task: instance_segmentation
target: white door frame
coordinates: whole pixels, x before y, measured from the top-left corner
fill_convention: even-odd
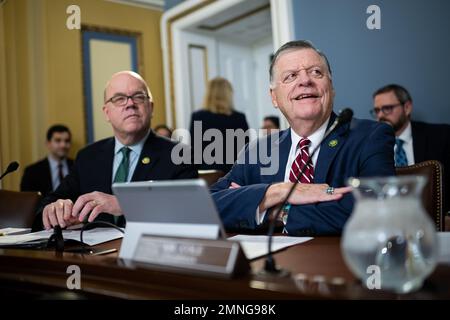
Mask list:
[[[166,124],[171,127],[184,122],[175,120],[175,116],[185,116],[184,111],[177,105],[176,96],[177,88],[183,88],[182,63],[183,58],[181,50],[177,47],[180,42],[179,40],[183,30],[238,3],[246,0],[187,0],[167,11],[163,15],[161,21],[161,33],[165,95]],[[292,0],[270,0],[272,25],[273,41],[274,48],[277,48],[286,42],[294,39],[294,29],[292,11]]]

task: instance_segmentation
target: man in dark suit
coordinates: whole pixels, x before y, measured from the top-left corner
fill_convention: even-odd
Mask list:
[[[444,165],[444,213],[450,210],[450,200],[446,196],[446,192],[450,185],[450,125],[446,124],[431,124],[415,121],[411,121],[411,116],[413,108],[413,102],[410,93],[402,86],[395,84],[391,84],[378,89],[373,95],[374,103],[374,107],[371,111],[372,115],[379,121],[389,123],[394,129],[396,138],[395,153],[395,158],[396,166],[403,166],[410,165],[428,160],[438,160]]]
[[[281,206],[294,182],[299,178],[299,182],[289,200],[289,204],[283,208],[282,221],[286,232],[294,236],[335,234],[339,234],[352,211],[354,200],[349,192],[351,188],[345,186],[349,177],[364,177],[390,175],[394,175],[393,152],[394,137],[393,130],[388,125],[366,120],[354,120],[337,128],[320,146],[320,150],[311,158],[309,154],[320,142],[326,130],[337,117],[332,111],[334,95],[330,68],[326,56],[306,41],[294,41],[283,45],[275,54],[270,68],[271,94],[273,105],[279,108],[287,119],[291,128],[263,138],[247,146],[230,172],[212,187],[213,196],[226,228],[234,230],[255,229],[272,219],[273,208]],[[268,150],[269,162],[261,155],[259,150]],[[298,174],[305,165],[303,176]]]
[[[68,173],[73,164],[73,160],[67,157],[71,146],[71,133],[67,126],[58,124],[50,127],[47,132],[46,140],[46,145],[49,152],[47,157],[25,168],[24,174],[21,181],[21,191],[39,191],[45,197],[52,191],[56,190],[62,180]]]
[[[44,199],[44,209],[40,218],[44,227],[48,229],[57,225],[63,227],[84,221],[87,216],[89,223],[97,218],[123,226],[125,221],[117,199],[112,193],[111,186],[113,182],[177,179],[197,178],[197,172],[193,166],[188,164],[176,165],[172,162],[171,153],[176,143],[153,133],[150,128],[150,122],[153,106],[151,93],[145,81],[139,74],[129,71],[123,71],[113,75],[105,88],[103,111],[107,120],[112,125],[114,137],[102,140],[85,147],[78,154],[72,171],[63,181],[56,191]]]

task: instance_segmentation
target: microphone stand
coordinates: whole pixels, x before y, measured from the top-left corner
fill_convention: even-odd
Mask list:
[[[294,192],[295,188],[299,182],[299,178],[303,175],[308,163],[309,163],[321,144],[333,131],[338,125],[346,123],[350,121],[353,115],[353,111],[347,107],[346,109],[342,110],[339,115],[332,124],[326,132],[320,142],[313,150],[309,157],[307,162],[302,167],[302,168],[297,176],[295,181],[281,205],[277,209],[277,210],[272,219],[269,226],[268,237],[268,254],[265,263],[263,273],[275,275],[282,277],[286,276],[290,274],[290,272],[283,269],[278,268],[274,259],[272,249],[273,236],[276,222],[278,219],[282,209],[285,207],[292,193]],[[271,209],[270,208],[268,214],[270,218],[271,213]]]

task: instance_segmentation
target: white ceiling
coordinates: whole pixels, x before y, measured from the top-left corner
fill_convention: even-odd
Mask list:
[[[190,30],[200,32],[213,33],[222,38],[247,44],[254,43],[271,36],[272,32],[272,27],[270,11],[270,0],[246,0],[216,15],[210,17],[200,22]]]
[[[191,31],[210,34],[214,32],[214,36],[218,36],[223,39],[235,42],[248,44],[255,43],[261,40],[266,39],[272,35],[272,27],[270,9],[270,0],[245,0],[240,3],[202,21],[190,28]],[[105,0],[119,3],[136,6],[163,10],[164,6],[164,0]]]
[[[104,0],[107,1],[114,2],[129,5],[153,9],[163,10],[164,8],[164,0]]]

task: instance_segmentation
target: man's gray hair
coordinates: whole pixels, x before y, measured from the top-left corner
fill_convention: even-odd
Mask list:
[[[331,68],[328,60],[325,54],[315,47],[310,41],[304,40],[297,40],[291,41],[286,43],[278,49],[272,57],[269,71],[270,79],[271,84],[273,80],[273,70],[276,63],[278,59],[281,54],[287,51],[292,51],[304,49],[311,49],[318,53],[322,57],[326,64],[329,72],[330,76],[332,75]]]

